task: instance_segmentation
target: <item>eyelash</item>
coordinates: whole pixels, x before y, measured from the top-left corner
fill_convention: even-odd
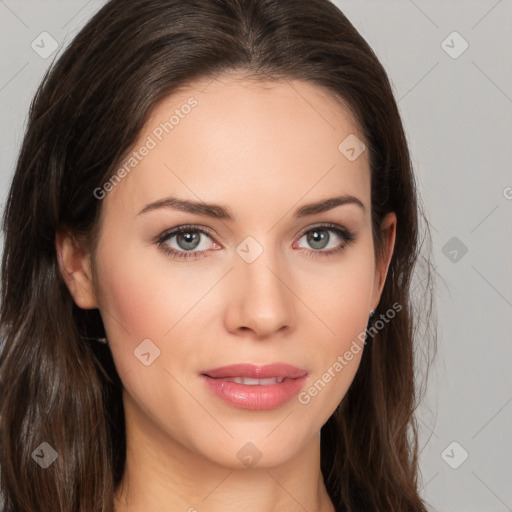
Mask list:
[[[163,232],[155,242],[160,249],[167,255],[177,260],[196,260],[206,256],[207,251],[178,251],[169,247],[165,243],[174,236],[186,232],[198,232],[211,238],[212,234],[207,230],[201,227],[194,225],[185,225]],[[339,248],[328,250],[311,250],[305,249],[309,254],[313,258],[334,256],[341,253],[351,244],[357,239],[355,233],[334,224],[326,223],[317,225],[302,232],[298,240],[310,232],[317,230],[329,231],[334,233],[344,240],[343,244]]]

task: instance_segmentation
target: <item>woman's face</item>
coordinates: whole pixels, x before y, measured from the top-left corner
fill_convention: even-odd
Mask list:
[[[362,337],[371,308],[377,306],[394,238],[394,215],[390,214],[383,225],[388,242],[388,257],[380,263],[375,261],[371,227],[370,178],[368,154],[361,144],[362,136],[347,111],[317,87],[298,81],[257,83],[226,76],[213,82],[203,81],[164,100],[153,112],[133,149],[137,153],[113,182],[102,189],[102,226],[93,262],[97,286],[94,292],[118,372],[124,384],[124,401],[128,425],[149,445],[205,458],[229,468],[252,464],[268,468],[291,460],[313,439],[346,394],[361,360]],[[180,235],[170,232],[184,225],[188,226]],[[232,365],[253,365],[225,369]]]

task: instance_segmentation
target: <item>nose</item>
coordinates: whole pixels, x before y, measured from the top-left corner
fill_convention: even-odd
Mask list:
[[[256,338],[265,339],[276,333],[284,333],[293,329],[295,320],[295,300],[291,272],[286,269],[285,263],[277,258],[275,251],[265,249],[255,261],[249,263],[236,254],[234,268],[227,279],[225,321],[225,325],[229,332],[247,336],[249,332]]]

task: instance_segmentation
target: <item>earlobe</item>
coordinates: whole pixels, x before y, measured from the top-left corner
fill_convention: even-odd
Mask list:
[[[396,231],[396,214],[393,212],[389,212],[384,218],[381,224],[382,238],[382,249],[379,260],[376,265],[374,288],[374,295],[372,303],[372,308],[376,308],[381,296],[384,286],[395,245]]]
[[[90,256],[82,247],[78,242],[73,234],[65,230],[60,230],[56,236],[56,250],[61,274],[77,306],[83,309],[93,309],[98,307],[95,295],[92,277]]]

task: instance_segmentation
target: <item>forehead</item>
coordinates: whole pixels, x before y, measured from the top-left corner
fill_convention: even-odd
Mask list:
[[[127,170],[105,198],[108,208],[123,207],[126,214],[135,215],[145,204],[171,194],[190,199],[234,204],[241,208],[261,208],[270,202],[293,204],[306,195],[313,200],[333,193],[358,195],[365,203],[369,198],[369,170],[366,150],[355,160],[349,160],[339,147],[348,136],[364,139],[347,104],[318,86],[299,80],[261,81],[248,80],[237,76],[225,76],[211,80],[202,80],[169,96],[155,106],[131,151],[119,167]]]

